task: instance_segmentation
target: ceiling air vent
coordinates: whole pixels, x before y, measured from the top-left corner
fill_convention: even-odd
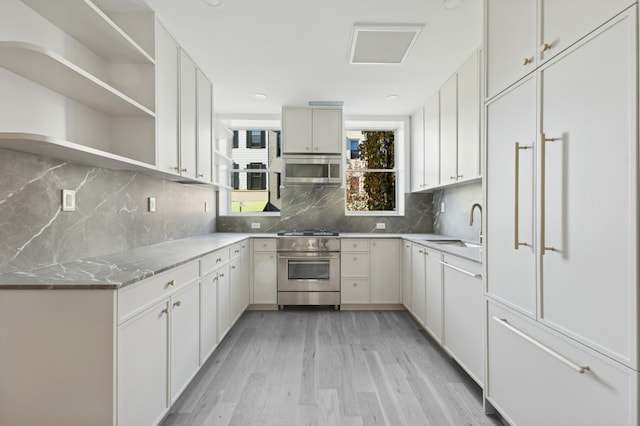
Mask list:
[[[356,24],[353,28],[351,43],[348,60],[348,64],[402,64],[423,28],[424,24],[414,25],[372,25]]]

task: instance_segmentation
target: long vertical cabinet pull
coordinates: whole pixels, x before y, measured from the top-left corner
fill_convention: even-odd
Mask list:
[[[519,142],[515,142],[515,162],[514,197],[515,201],[514,206],[514,249],[518,250],[520,246],[529,246],[529,244],[525,242],[519,242],[519,184],[520,154],[520,150],[525,150],[533,148],[531,145],[525,145],[521,146]]]
[[[541,161],[540,192],[541,190],[540,209],[541,213],[540,218],[540,239],[541,255],[544,255],[546,251],[556,251],[555,247],[546,247],[545,235],[546,235],[545,225],[546,219],[546,190],[545,192],[546,184],[545,180],[546,176],[545,170],[546,166],[546,143],[558,140],[557,138],[546,138],[545,133],[541,133],[541,140],[540,149]]]

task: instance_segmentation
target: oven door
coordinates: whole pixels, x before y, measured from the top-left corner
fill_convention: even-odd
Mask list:
[[[278,291],[340,291],[340,264],[339,253],[295,252],[278,253]]]

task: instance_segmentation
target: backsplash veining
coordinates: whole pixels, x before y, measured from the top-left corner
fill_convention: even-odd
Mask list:
[[[184,185],[129,171],[116,171],[70,164],[64,161],[7,150],[0,150],[0,271],[4,272],[24,270],[60,262],[118,252],[123,250],[176,239],[215,232],[215,194],[213,188]],[[76,212],[61,212],[61,189],[76,189]],[[150,195],[157,199],[157,212],[147,213],[147,199]],[[209,212],[204,212],[204,201],[210,204]]]
[[[217,222],[217,229],[222,232],[256,232],[251,227],[251,223],[261,223],[261,229],[257,232],[275,232],[285,229],[291,230],[314,229],[336,230],[344,232],[412,233],[410,232],[427,233],[432,232],[433,217],[432,194],[405,194],[405,215],[397,217],[391,216],[346,216],[344,212],[344,189],[337,187],[305,186],[296,186],[281,188],[282,208],[280,217],[270,216],[219,216]],[[387,228],[383,230],[376,229],[376,223],[384,222]]]
[[[435,191],[433,197],[433,216],[434,220],[433,229],[435,233],[442,234],[462,239],[468,241],[478,241],[479,237],[481,218],[478,209],[474,213],[474,221],[473,226],[469,226],[469,216],[471,207],[475,203],[482,203],[482,183],[474,183],[466,185],[448,188],[441,190]],[[441,212],[441,203],[445,203],[445,212]]]

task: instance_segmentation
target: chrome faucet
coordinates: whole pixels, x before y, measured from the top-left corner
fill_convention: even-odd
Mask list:
[[[482,223],[482,206],[478,203],[474,203],[471,208],[470,212],[469,221],[469,226],[473,226],[473,217],[474,211],[476,207],[479,209],[480,213],[480,220],[481,220],[480,224],[479,241],[481,245],[483,240]]]

